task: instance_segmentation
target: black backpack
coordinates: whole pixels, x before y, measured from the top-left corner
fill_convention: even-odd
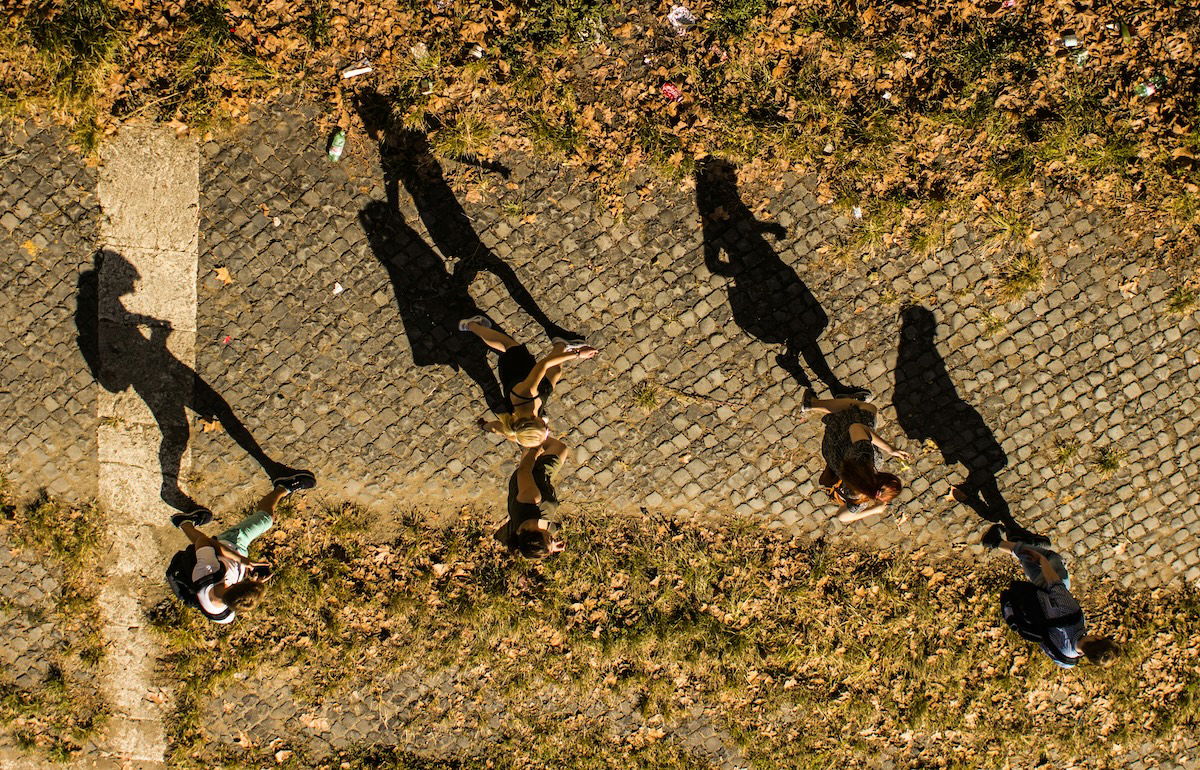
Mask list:
[[[1084,620],[1081,611],[1051,621],[1046,619],[1041,605],[1038,599],[1038,594],[1042,589],[1029,581],[1013,581],[1009,588],[1002,592],[1000,596],[1002,615],[1007,625],[1024,639],[1041,645],[1044,651],[1056,659],[1062,659],[1062,655],[1045,641],[1051,629],[1072,626]],[[1074,659],[1066,659],[1061,662],[1073,663]]]
[[[166,579],[175,594],[186,606],[194,608],[211,620],[218,622],[225,620],[233,614],[233,610],[227,606],[221,613],[210,613],[200,604],[197,595],[200,590],[208,586],[217,584],[224,579],[224,567],[194,583],[191,576],[196,565],[195,545],[190,545],[174,555],[166,570]]]

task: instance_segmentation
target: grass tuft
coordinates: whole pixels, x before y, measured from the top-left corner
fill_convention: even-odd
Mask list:
[[[1182,315],[1187,314],[1195,310],[1200,303],[1200,296],[1195,289],[1184,287],[1179,287],[1172,292],[1167,300],[1167,307],[1170,312],[1175,314]]]
[[[431,144],[434,151],[440,156],[454,159],[468,157],[490,157],[495,132],[493,125],[480,115],[472,113],[461,113],[434,132]]]
[[[1123,466],[1128,452],[1119,448],[1110,447],[1101,450],[1092,462],[1093,469],[1105,480],[1111,478]]]
[[[1051,444],[1051,460],[1054,470],[1061,472],[1069,469],[1075,465],[1081,446],[1080,442],[1075,439],[1056,438]]]
[[[631,392],[630,396],[633,405],[641,410],[646,414],[650,414],[660,406],[663,400],[663,396],[661,388],[651,381],[643,381],[635,386]]]
[[[1045,280],[1045,269],[1041,255],[1031,251],[1022,251],[1013,256],[1002,266],[998,278],[998,295],[1005,299],[1015,299],[1029,292],[1041,288]]]

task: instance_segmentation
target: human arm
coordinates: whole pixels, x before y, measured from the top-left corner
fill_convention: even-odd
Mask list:
[[[882,512],[886,507],[886,503],[878,503],[869,507],[860,510],[856,512],[851,512],[845,504],[841,505],[835,515],[841,523],[849,523]]]
[[[764,233],[769,234],[777,238],[782,238],[786,236],[787,232],[783,226],[777,222],[773,222],[756,220],[755,224],[760,231]]]
[[[1017,544],[1013,549],[1014,556],[1020,550],[1024,550],[1025,553],[1031,554],[1037,559],[1042,575],[1046,582],[1047,586],[1052,586],[1057,583],[1063,583],[1063,578],[1058,573],[1051,561],[1040,551],[1034,548],[1027,548],[1022,544]]]
[[[514,388],[517,393],[525,397],[535,397],[541,382],[549,370],[570,360],[594,357],[598,352],[595,348],[583,347],[573,350],[550,354],[536,363],[526,378]]]
[[[897,449],[884,439],[876,432],[872,428],[867,428],[872,444],[891,457],[897,457],[907,462],[911,461],[911,454]]]
[[[542,446],[528,448],[524,453],[516,471],[517,487],[517,493],[516,497],[518,502],[535,504],[540,503],[542,499],[541,492],[533,475],[533,469],[537,459],[542,454]]]
[[[500,434],[502,433],[502,426],[499,420],[492,420],[490,421],[483,417],[479,417],[476,421],[478,427],[485,432]]]

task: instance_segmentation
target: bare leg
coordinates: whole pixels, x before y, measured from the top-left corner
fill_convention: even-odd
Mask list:
[[[519,345],[515,340],[506,334],[495,329],[483,326],[475,322],[467,323],[467,329],[478,336],[481,340],[491,348],[502,353],[513,347]]]
[[[269,514],[273,513],[275,507],[279,500],[288,494],[287,490],[280,487],[276,487],[259,501],[255,510],[264,512]]]
[[[835,399],[812,399],[810,410],[817,415],[823,415],[842,411],[854,407],[862,407],[870,410],[871,406],[855,399],[847,398],[839,398]]]
[[[550,385],[552,389],[556,389],[559,382],[562,376],[562,367],[561,364],[547,369],[544,378]],[[551,356],[560,354],[565,351],[565,345],[556,342],[552,347],[550,353]]]

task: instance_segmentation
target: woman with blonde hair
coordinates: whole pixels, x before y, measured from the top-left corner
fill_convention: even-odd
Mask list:
[[[537,361],[524,344],[518,344],[513,338],[495,328],[485,316],[475,316],[460,321],[459,330],[473,333],[492,349],[499,352],[498,373],[507,411],[499,414],[495,420],[477,419],[479,426],[486,431],[495,433],[526,448],[539,446],[550,437],[547,422],[542,414],[542,409],[562,375],[561,365],[569,360],[593,358],[599,351],[580,340],[552,339],[553,345],[549,355]]]

